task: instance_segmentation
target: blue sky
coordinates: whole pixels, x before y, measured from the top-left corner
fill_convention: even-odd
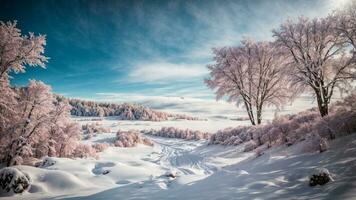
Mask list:
[[[227,1],[107,1],[86,1],[66,0],[58,1],[47,0],[25,1],[10,0],[1,2],[0,11],[0,21],[17,20],[19,28],[25,33],[30,31],[47,35],[46,55],[50,58],[46,69],[36,68],[27,68],[26,73],[13,75],[12,83],[18,85],[25,85],[29,79],[41,80],[51,85],[54,91],[69,97],[74,97],[98,99],[110,96],[179,96],[199,98],[214,98],[213,92],[204,85],[203,80],[207,75],[206,64],[212,61],[211,48],[215,46],[236,45],[244,37],[248,37],[258,40],[271,40],[271,30],[288,18],[294,18],[300,15],[311,17],[323,16],[341,4],[342,0],[314,0]]]

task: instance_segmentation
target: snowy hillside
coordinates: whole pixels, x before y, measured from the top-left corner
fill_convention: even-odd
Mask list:
[[[28,192],[23,194],[5,198],[6,199],[122,199],[284,199],[288,198],[303,199],[314,199],[338,197],[342,199],[351,198],[355,192],[356,176],[354,172],[356,168],[356,134],[345,137],[339,138],[331,142],[331,150],[320,154],[301,154],[299,146],[281,147],[266,151],[263,155],[256,158],[256,154],[250,152],[246,153],[242,152],[244,144],[234,147],[227,147],[216,145],[207,145],[207,141],[192,141],[148,136],[154,143],[154,147],[142,145],[131,148],[124,148],[110,147],[103,152],[99,153],[99,159],[83,159],[49,158],[45,165],[39,167],[21,166],[15,167],[29,174],[32,180],[32,184]],[[308,178],[316,168],[324,167],[328,169],[332,175],[334,182],[329,183],[325,186],[308,187]],[[110,142],[115,136],[115,132],[119,129],[130,129],[132,124],[116,126],[112,121],[108,120],[103,122],[103,127],[111,126],[112,130],[110,133],[104,133],[83,142],[87,143]],[[136,128],[141,128],[138,124]]]

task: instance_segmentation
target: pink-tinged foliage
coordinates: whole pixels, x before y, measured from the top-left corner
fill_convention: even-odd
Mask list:
[[[14,165],[24,163],[28,163],[35,158],[40,158],[44,156],[72,157],[75,149],[77,149],[77,144],[80,134],[79,126],[71,121],[69,112],[71,108],[66,100],[54,97],[51,91],[51,88],[40,81],[31,80],[27,87],[17,88],[11,88],[9,84],[8,75],[11,71],[16,73],[25,71],[25,66],[38,66],[45,67],[48,58],[44,56],[45,36],[40,35],[36,37],[32,32],[27,35],[21,35],[20,30],[16,26],[16,22],[10,22],[4,23],[0,21],[0,51],[2,52],[0,59],[0,89],[1,89],[0,102],[0,161],[7,165]]]
[[[98,123],[90,123],[92,124],[88,124],[82,125],[82,128],[85,139],[88,139],[96,135],[97,134],[106,133],[110,133],[112,129],[103,127]]]
[[[289,20],[284,23],[277,29],[273,31],[276,41],[276,45],[283,49],[290,63],[285,67],[289,68],[290,75],[289,76],[294,85],[298,86],[302,89],[309,89],[316,98],[321,116],[326,116],[329,112],[329,107],[330,101],[336,88],[340,88],[341,91],[352,87],[351,81],[355,80],[355,57],[353,53],[350,53],[350,45],[345,41],[345,37],[338,32],[338,21],[334,16],[329,16],[325,18],[316,18],[311,20],[301,17],[297,22]]]
[[[211,89],[215,90],[217,100],[227,96],[229,101],[244,105],[252,125],[260,124],[262,120],[262,113],[263,107],[271,105],[279,108],[294,97],[293,88],[289,83],[286,67],[286,60],[283,53],[280,48],[269,42],[256,42],[249,40],[243,40],[239,46],[235,47],[214,48],[213,50],[215,63],[207,66],[210,72],[210,77],[204,81]]]
[[[220,130],[216,133],[211,135],[210,137],[209,144],[213,144],[232,145],[237,145],[243,142],[251,139],[249,135],[245,134],[244,134],[249,127],[245,126],[239,126],[241,127],[233,128],[229,128],[222,130]]]
[[[95,148],[88,144],[84,144],[78,143],[76,146],[72,155],[72,157],[81,158],[97,158],[97,156],[96,152],[97,152]]]
[[[49,59],[43,55],[44,51],[44,47],[46,44],[46,40],[44,35],[35,36],[32,32],[27,35],[21,35],[21,31],[16,27],[17,23],[16,22],[6,22],[0,21],[0,51],[2,52],[1,56],[0,69],[0,79],[7,78],[9,72],[24,72],[25,68],[25,65],[32,66],[38,66],[45,67],[45,62]]]
[[[177,138],[189,140],[196,140],[209,139],[210,134],[205,132],[197,131],[186,129],[185,130],[176,128],[174,127],[163,127],[159,130],[154,130],[152,129],[148,131],[144,131],[145,135],[146,134],[163,137],[173,138]]]
[[[80,131],[79,126],[75,123],[71,122],[69,112],[70,108],[67,102],[58,100],[54,98],[50,87],[39,81],[32,80],[27,87],[15,89],[17,94],[15,120],[11,122],[1,134],[1,160],[8,165],[13,165],[20,164],[33,157],[38,158],[48,155],[50,156],[71,157],[80,135]]]
[[[106,143],[95,143],[97,144],[93,144],[92,147],[95,149],[96,153],[102,152],[108,148],[109,146],[110,148],[110,145]]]
[[[322,118],[317,109],[312,109],[295,114],[277,117],[270,123],[257,126],[240,126],[236,128],[231,128],[219,131],[211,136],[208,144],[236,145],[247,142],[245,151],[251,150],[259,146],[266,146],[267,148],[278,145],[284,144],[288,146],[292,145],[298,142],[305,141],[305,151],[317,151],[322,152],[328,149],[327,140],[332,139],[353,133],[356,133],[356,94],[354,93],[345,98],[343,101],[337,102],[331,105],[329,115]]]
[[[120,147],[134,147],[138,145],[138,144],[142,144],[150,146],[152,146],[154,145],[152,141],[147,138],[142,137],[139,132],[131,130],[129,131],[120,131],[120,129],[117,133],[115,142],[114,143],[115,146]]]

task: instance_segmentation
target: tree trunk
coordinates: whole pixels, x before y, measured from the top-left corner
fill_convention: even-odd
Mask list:
[[[256,125],[253,113],[251,104],[245,101],[244,103],[245,103],[246,110],[248,114],[250,121],[252,125]]]
[[[324,96],[321,96],[321,95],[318,91],[317,94],[316,94],[318,106],[321,117],[327,116],[328,114],[328,98]]]
[[[257,123],[258,125],[261,124],[262,120],[262,105],[258,106],[256,106],[257,118]]]

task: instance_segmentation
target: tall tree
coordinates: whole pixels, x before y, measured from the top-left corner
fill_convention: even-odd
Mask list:
[[[237,105],[243,104],[246,110],[252,125],[260,124],[262,121],[262,111],[265,106],[272,105],[279,108],[293,98],[288,78],[284,75],[286,72],[284,66],[285,65],[284,58],[279,49],[273,43],[267,42],[256,42],[249,40],[243,40],[240,46],[234,47],[226,47],[213,49],[215,63],[207,66],[210,71],[210,77],[204,81],[211,89],[216,90],[217,99],[223,98],[224,96],[228,97],[228,101],[237,103]]]
[[[276,42],[286,53],[290,61],[288,65],[290,69],[290,75],[294,84],[312,91],[316,98],[321,116],[328,115],[329,105],[336,87],[342,89],[350,86],[352,70],[354,63],[347,44],[345,42],[345,38],[338,34],[335,28],[337,20],[330,16],[329,17],[310,20],[302,17],[296,22],[288,20],[277,29],[273,31]]]

